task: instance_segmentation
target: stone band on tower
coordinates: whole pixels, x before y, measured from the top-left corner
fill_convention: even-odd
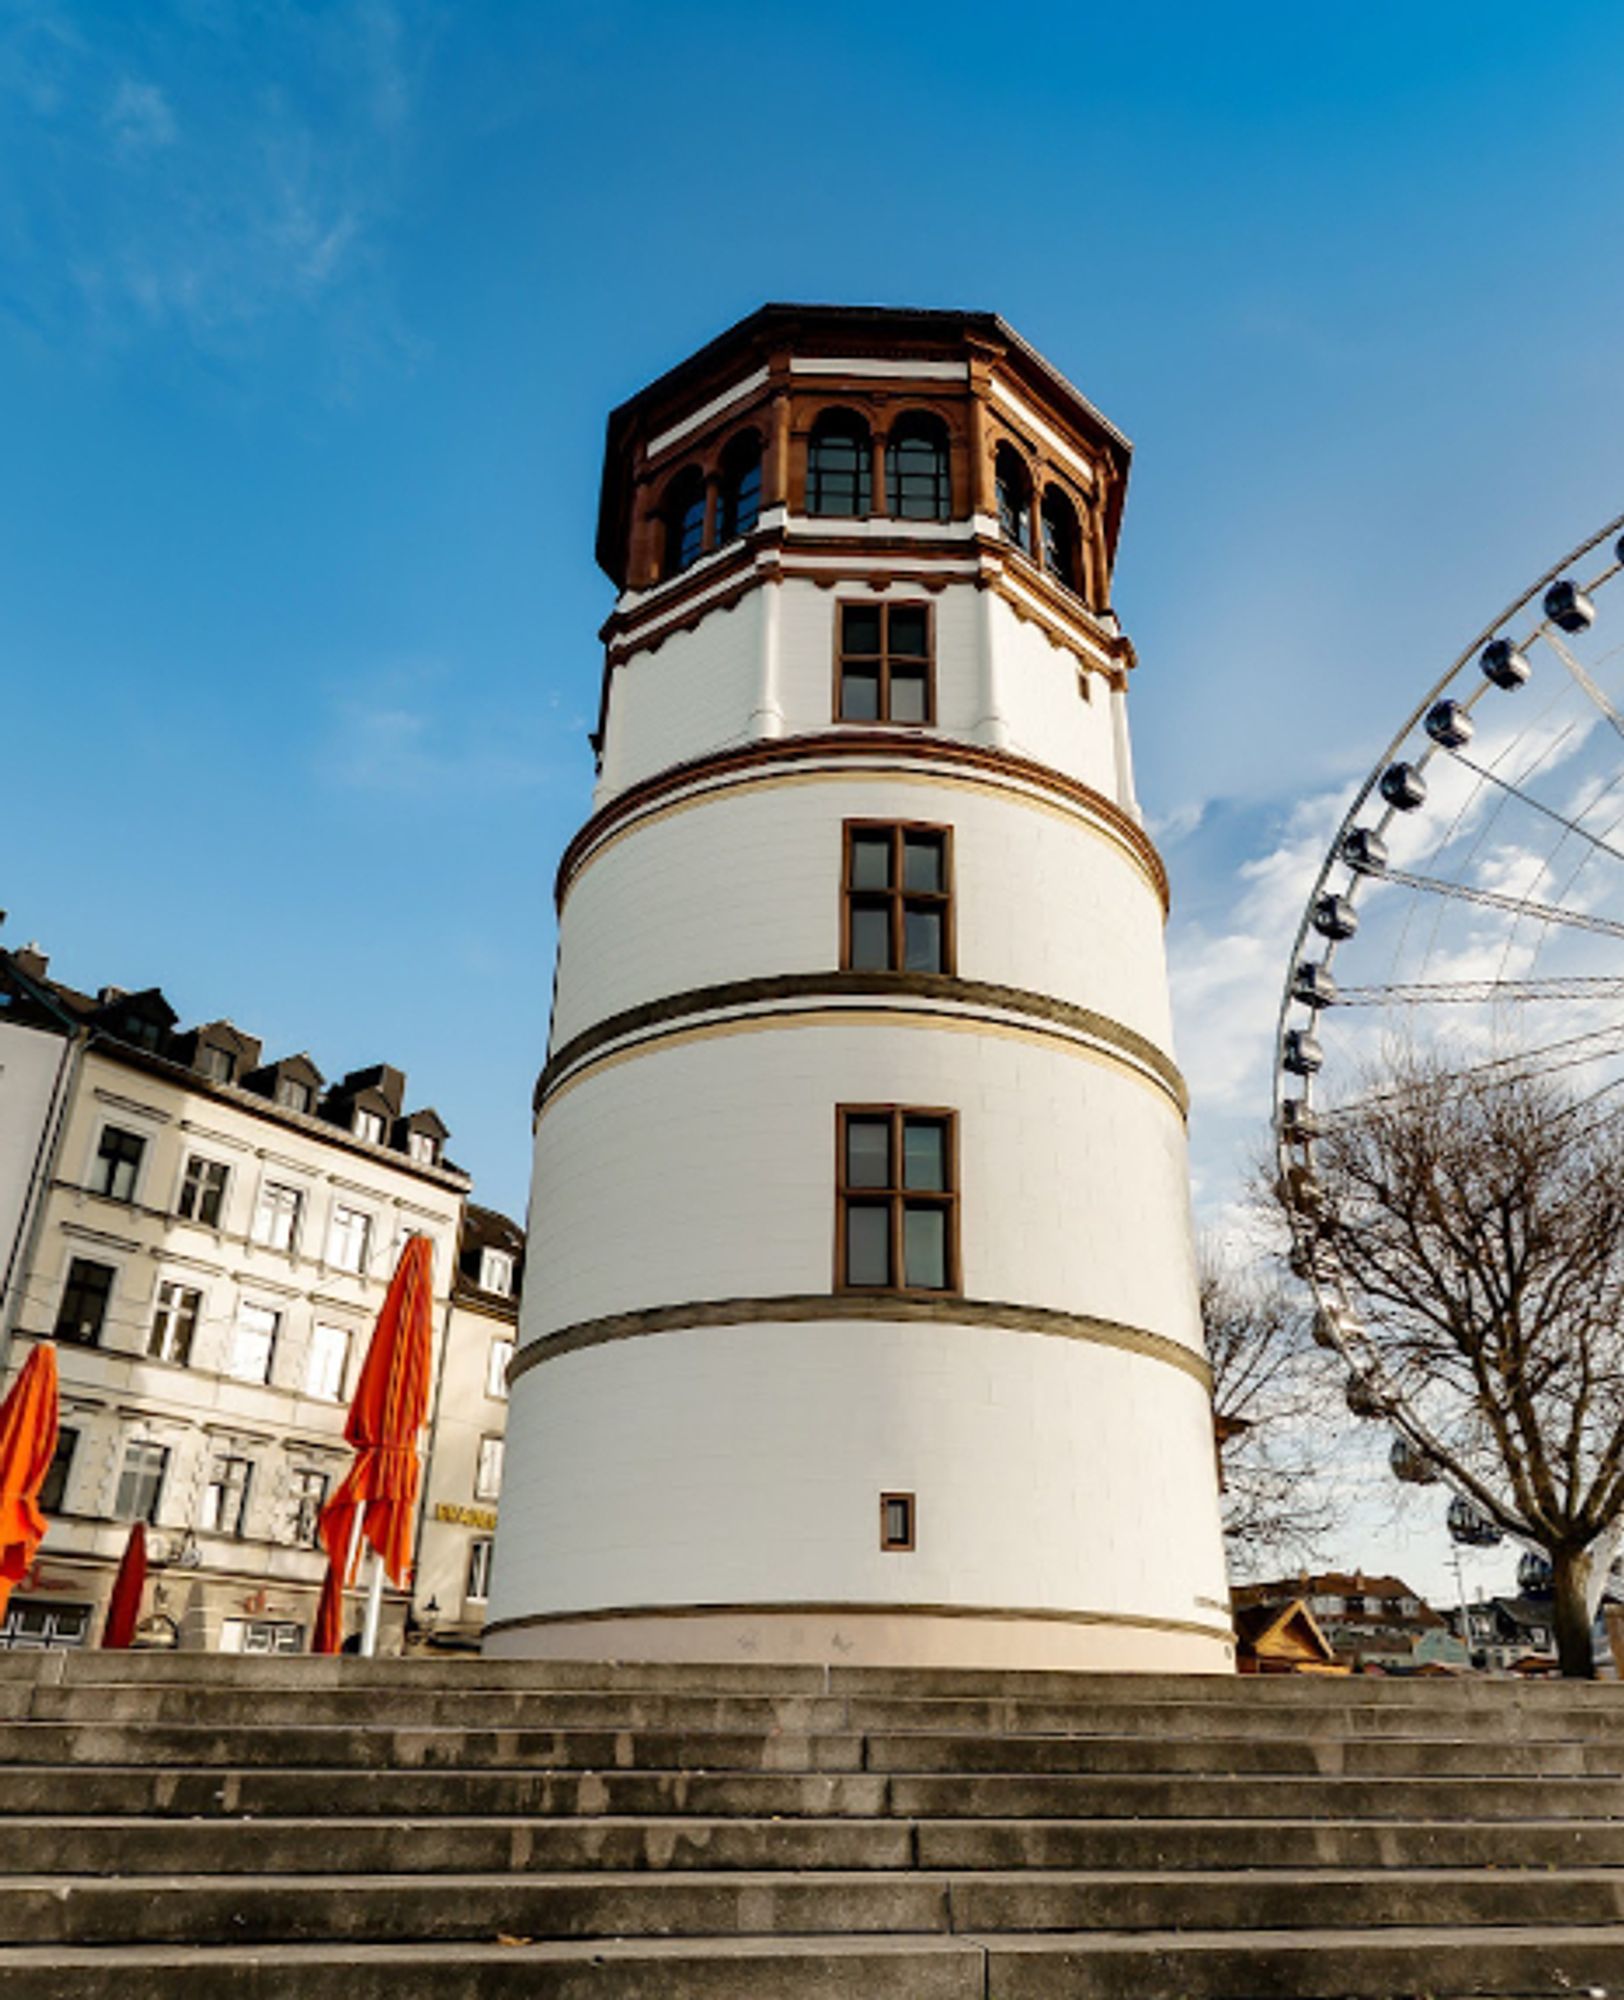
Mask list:
[[[1002,321],[989,314],[767,306],[624,404],[610,419],[597,553],[620,592],[608,624],[594,809],[558,869],[560,947],[549,1055],[537,1088],[530,1250],[486,1648],[500,1654],[1224,1670],[1232,1661],[1207,1372],[1196,1301],[1186,1175],[1185,1090],[1172,1058],[1164,957],[1165,875],[1133,802],[1124,690],[1134,655],[1108,604],[1130,453],[1126,440]]]

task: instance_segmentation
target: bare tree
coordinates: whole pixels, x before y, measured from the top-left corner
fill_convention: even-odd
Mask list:
[[[1199,1295],[1208,1355],[1213,1371],[1214,1413],[1223,1486],[1224,1530],[1233,1560],[1241,1570],[1312,1563],[1337,1511],[1324,1481],[1324,1455],[1316,1443],[1315,1430],[1333,1393],[1322,1356],[1312,1345],[1308,1315],[1282,1284],[1253,1267],[1239,1268],[1210,1241],[1200,1246]]]
[[[1589,1587],[1592,1558],[1624,1509],[1624,1112],[1605,1091],[1584,1093],[1528,1064],[1503,1060],[1462,1068],[1436,1053],[1404,1053],[1367,1073],[1358,1100],[1321,1116],[1311,1167],[1286,1173],[1279,1187],[1303,1247],[1340,1274],[1352,1316],[1338,1321],[1342,1345],[1358,1369],[1347,1400],[1360,1414],[1388,1416],[1413,1448],[1501,1529],[1545,1550],[1553,1571],[1555,1638],[1564,1675],[1593,1675]]]

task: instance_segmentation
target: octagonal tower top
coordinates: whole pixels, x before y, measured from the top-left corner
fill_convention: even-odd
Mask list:
[[[598,562],[622,591],[640,594],[670,581],[732,543],[781,540],[789,517],[849,520],[867,550],[895,539],[916,551],[929,524],[975,531],[1028,557],[1038,587],[1059,589],[1058,611],[1109,616],[1110,582],[1131,454],[1128,440],[1001,317],[985,312],[768,304],[733,326],[618,407],[609,419],[597,541]]]

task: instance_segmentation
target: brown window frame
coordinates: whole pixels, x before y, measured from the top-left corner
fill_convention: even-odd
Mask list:
[[[885,1552],[914,1552],[917,1547],[917,1495],[911,1491],[889,1491],[880,1493],[880,1549]],[[888,1511],[893,1504],[901,1504],[906,1510],[907,1530],[906,1539],[895,1539],[889,1534]]]
[[[960,1207],[958,1113],[947,1107],[889,1104],[845,1104],[836,1106],[836,1177],[834,1271],[835,1290],[874,1296],[949,1298],[962,1292],[959,1233]],[[941,1286],[908,1285],[905,1280],[904,1219],[908,1205],[939,1207],[946,1215],[946,1283]],[[889,1211],[889,1264],[892,1280],[884,1285],[851,1281],[847,1268],[848,1210],[853,1201],[862,1206],[886,1205]],[[901,1185],[904,1125],[908,1119],[942,1124],[945,1132],[945,1186],[941,1191],[906,1189]],[[847,1134],[851,1120],[890,1119],[890,1185],[883,1187],[852,1186],[847,1179],[848,1155]]]
[[[953,975],[956,965],[953,828],[950,824],[864,819],[843,821],[841,913],[841,970],[854,971],[853,916],[856,906],[889,902],[891,964],[886,971],[905,971],[905,919],[910,905],[938,908],[942,918],[942,961],[936,972]],[[856,835],[886,833],[892,837],[891,888],[884,890],[859,889],[853,882],[854,848]],[[938,838],[942,844],[942,889],[938,891],[909,891],[904,885],[905,841],[910,834]]]
[[[923,598],[873,599],[840,598],[836,600],[834,625],[833,718],[837,725],[860,727],[930,728],[936,726],[936,658],[935,605]],[[892,718],[891,679],[894,664],[916,669],[922,661],[918,654],[894,655],[890,641],[891,615],[896,610],[921,611],[925,617],[924,688],[924,715],[918,720]],[[878,714],[872,719],[848,718],[843,714],[843,685],[847,663],[872,663],[878,666],[879,678]],[[873,610],[879,613],[881,629],[879,653],[848,653],[845,644],[845,626],[847,610]]]

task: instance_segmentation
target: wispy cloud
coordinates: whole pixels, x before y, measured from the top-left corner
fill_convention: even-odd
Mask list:
[[[473,803],[561,784],[578,784],[584,719],[552,705],[528,715],[498,714],[459,695],[457,678],[439,664],[414,664],[380,672],[358,687],[334,691],[313,757],[317,776],[327,787],[386,799]]]
[[[268,329],[293,320],[401,362],[414,352],[393,308],[386,250],[412,149],[417,97],[413,56],[426,35],[412,1],[344,0],[331,6],[279,5],[246,13],[176,2],[102,19],[91,36],[73,7],[29,7],[0,27],[0,178],[11,190],[0,204],[0,257],[9,271],[0,307],[62,348],[85,342],[105,353],[158,334],[182,336],[217,358],[252,358]]]

